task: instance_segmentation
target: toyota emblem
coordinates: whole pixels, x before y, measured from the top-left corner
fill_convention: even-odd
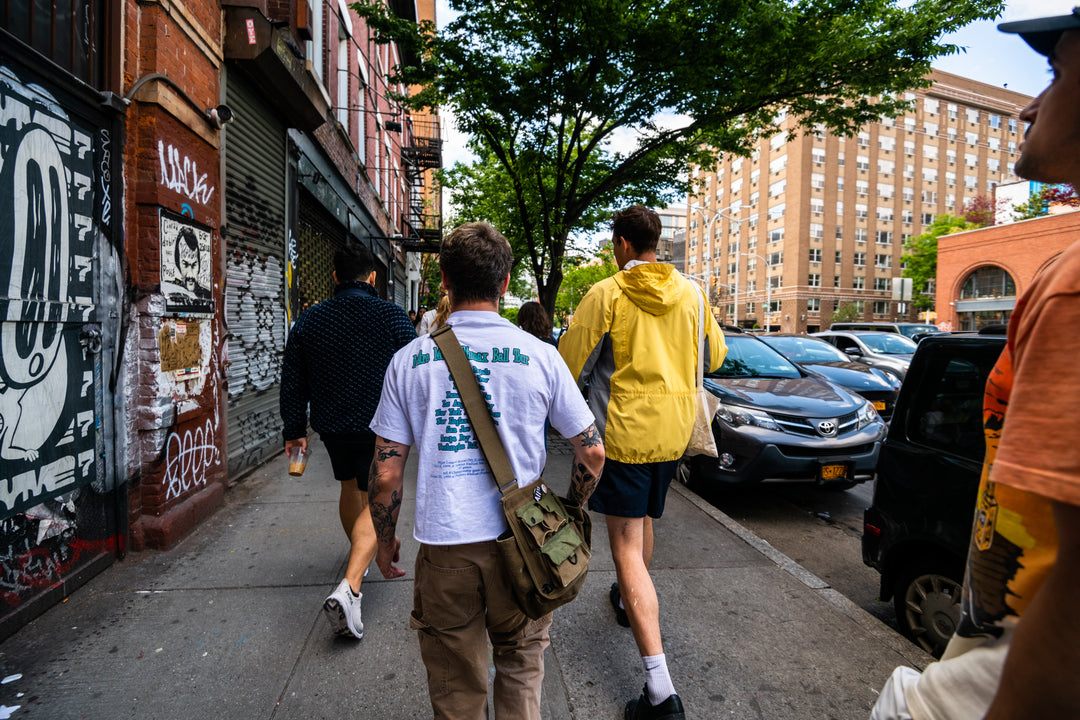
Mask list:
[[[819,434],[825,437],[831,437],[835,435],[837,430],[837,427],[835,422],[831,420],[823,420],[818,423],[817,427]]]

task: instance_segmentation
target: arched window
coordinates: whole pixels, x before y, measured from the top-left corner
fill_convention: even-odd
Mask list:
[[[1016,284],[1010,274],[1001,268],[996,266],[983,266],[969,274],[962,285],[959,300],[965,300],[1016,297]]]

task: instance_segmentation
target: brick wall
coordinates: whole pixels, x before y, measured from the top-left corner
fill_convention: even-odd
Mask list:
[[[1011,275],[1015,283],[1018,297],[1029,287],[1033,279],[1073,242],[1080,238],[1080,211],[985,228],[939,238],[936,292],[937,324],[948,322],[954,329],[958,329],[958,317],[953,303],[959,299],[961,287],[968,276],[979,267],[994,265],[1002,268]]]
[[[124,7],[125,30],[124,75],[125,93],[142,79],[157,73],[168,77],[142,83],[128,108],[125,165],[125,232],[130,280],[134,293],[131,335],[135,336],[125,368],[128,378],[130,471],[129,510],[131,548],[170,546],[220,503],[226,477],[224,428],[220,421],[224,401],[218,380],[223,308],[220,225],[224,180],[221,176],[220,132],[207,121],[202,111],[220,104],[222,13],[219,0],[193,0],[183,3],[161,3],[151,0],[127,1]],[[211,279],[215,310],[213,317],[185,318],[166,312],[161,289],[161,235],[158,215],[163,208],[210,228]],[[161,334],[184,338],[188,327],[198,328],[198,378],[186,381],[161,367]]]

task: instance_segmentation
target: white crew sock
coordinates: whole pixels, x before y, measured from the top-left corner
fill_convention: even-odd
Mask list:
[[[658,705],[675,693],[666,662],[665,653],[653,656],[642,656],[643,665],[646,675],[646,691],[649,703],[654,706]]]

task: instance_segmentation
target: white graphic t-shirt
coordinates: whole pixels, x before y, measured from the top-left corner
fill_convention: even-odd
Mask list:
[[[492,540],[507,528],[499,506],[499,494],[470,426],[447,366],[430,335],[422,335],[396,353],[387,371],[380,402],[370,426],[378,436],[419,449],[414,537],[421,543],[436,545],[460,544]],[[544,425],[547,418],[558,433],[567,438],[581,434],[595,420],[556,348],[523,331],[494,312],[458,310],[447,319],[478,378],[519,484],[525,485],[539,477],[546,463]],[[553,478],[561,492],[570,478]]]

